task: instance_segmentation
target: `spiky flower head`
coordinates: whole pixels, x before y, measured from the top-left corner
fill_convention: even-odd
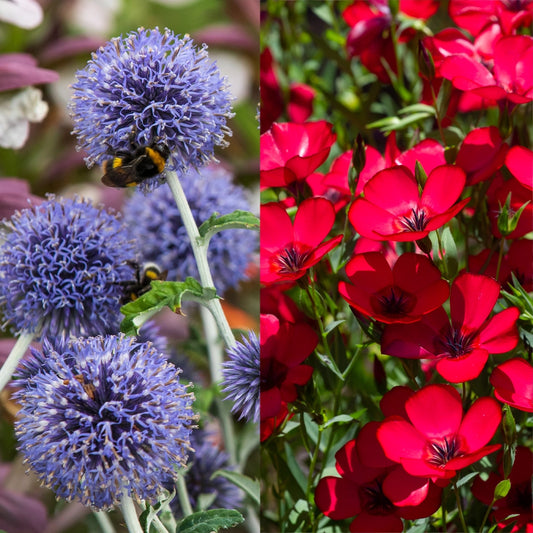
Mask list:
[[[89,166],[100,164],[114,152],[131,151],[132,145],[143,146],[159,143],[166,145],[171,152],[175,170],[181,173],[190,167],[202,166],[213,159],[214,147],[228,145],[224,137],[232,134],[225,122],[231,117],[231,99],[226,82],[215,64],[209,60],[206,45],[197,48],[189,36],[176,36],[169,29],[139,29],[123,37],[114,38],[95,52],[85,68],[77,72],[77,80],[72,86],[74,92],[70,110],[75,123],[73,132],[78,138],[78,146],[87,152],[86,161]],[[146,187],[156,187],[159,181],[156,177],[146,181]]]
[[[135,259],[135,250],[127,232],[117,216],[93,205],[87,200],[77,197],[73,199],[57,198],[51,195],[42,204],[16,212],[11,219],[0,224],[0,310],[5,320],[4,326],[10,323],[17,333],[24,331],[46,336],[71,335],[96,335],[114,328],[118,331],[123,282],[133,279],[134,271],[131,264]]]
[[[145,198],[141,192],[135,192],[126,202],[123,209],[125,221],[131,230],[143,261],[152,261],[158,264],[161,270],[167,270],[167,280],[182,281],[189,276],[199,279],[196,263],[184,224],[169,187],[161,187]],[[243,188],[232,183],[232,175],[220,166],[208,166],[197,171],[192,169],[179,180],[183,188],[196,223],[200,225],[214,213],[227,214],[235,210],[251,210]],[[217,292],[222,295],[228,289],[237,286],[240,281],[246,278],[246,270],[257,247],[257,233],[248,230],[232,229],[216,233],[210,240],[208,252],[208,260]]]
[[[179,370],[149,343],[137,343],[134,338],[121,335],[57,341],[55,345],[45,340],[41,351],[32,350],[33,358],[23,363],[18,375],[22,386],[15,396],[22,406],[15,427],[21,454],[43,484],[68,501],[78,501],[94,509],[107,509],[121,502],[123,490],[134,499],[154,502],[163,489],[162,484],[177,477],[177,468],[186,465],[192,427],[196,419],[191,408],[193,397],[179,381]]]
[[[254,331],[249,331],[248,338],[243,337],[242,342],[238,342],[227,350],[229,360],[224,363],[223,374],[226,398],[235,402],[231,412],[239,415],[239,419],[257,422],[260,416],[260,350],[259,341]]]
[[[191,507],[196,510],[201,499],[210,499],[209,509],[240,509],[243,504],[243,495],[240,489],[226,478],[220,475],[213,475],[219,470],[234,470],[234,466],[230,464],[229,455],[218,447],[213,441],[213,435],[203,429],[193,431],[191,438],[191,444],[194,450],[189,459],[190,466],[184,476]],[[172,506],[176,512],[177,516],[182,516],[182,512],[178,497],[173,502]]]

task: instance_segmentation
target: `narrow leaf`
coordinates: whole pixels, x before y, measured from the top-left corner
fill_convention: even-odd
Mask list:
[[[213,509],[192,514],[183,519],[176,529],[176,533],[211,533],[219,531],[219,529],[226,529],[238,525],[244,521],[244,517],[237,510],[219,509]]]
[[[260,504],[260,487],[259,482],[249,477],[233,471],[225,470],[217,470],[212,474],[211,479],[213,479],[219,476],[226,478],[235,485],[243,490],[255,503]]]

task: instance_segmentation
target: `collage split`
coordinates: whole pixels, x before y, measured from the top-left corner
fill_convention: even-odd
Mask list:
[[[533,0],[0,0],[0,533],[533,533]]]

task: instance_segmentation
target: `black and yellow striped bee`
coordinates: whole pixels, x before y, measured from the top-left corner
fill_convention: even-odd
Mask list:
[[[112,154],[112,158],[105,161],[102,166],[102,170],[104,174],[101,179],[102,183],[107,186],[121,188],[134,186],[147,179],[162,173],[165,167],[167,159],[170,155],[170,151],[166,145],[162,143],[156,143],[146,146],[140,146],[132,145],[132,151],[118,151]]]
[[[148,262],[141,265],[135,265],[136,267],[135,279],[130,281],[122,282],[123,290],[122,305],[135,300],[150,290],[152,281],[156,280],[165,281],[167,276],[168,271],[162,271],[156,263]]]

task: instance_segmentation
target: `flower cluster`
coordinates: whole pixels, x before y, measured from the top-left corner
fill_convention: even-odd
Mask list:
[[[503,527],[533,527],[533,522],[514,498],[531,501],[531,489],[513,466],[514,460],[531,470],[524,451],[515,457],[514,448],[528,445],[526,414],[532,410],[531,332],[533,327],[531,265],[533,223],[531,201],[533,174],[528,119],[533,93],[531,11],[529,3],[489,2],[490,6],[467,0],[450,0],[447,13],[457,26],[433,33],[433,23],[440,28],[439,1],[354,0],[347,6],[334,5],[328,12],[267,8],[265,13],[263,81],[269,95],[298,83],[309,84],[314,95],[307,121],[296,120],[286,99],[269,108],[271,125],[261,136],[262,221],[261,234],[262,329],[261,346],[261,430],[268,481],[265,492],[265,520],[284,524],[287,531],[318,531],[322,528],[354,532],[483,529],[488,519]],[[314,44],[306,54],[278,48],[276,30],[294,26]],[[275,471],[285,465],[301,465],[305,456],[304,475]],[[306,507],[291,508],[301,492],[315,495]],[[313,38],[320,26],[310,12],[321,19],[323,40]],[[470,505],[473,495],[493,509]],[[344,33],[338,41],[328,38],[341,27]],[[289,44],[295,35],[289,31],[280,39]],[[276,494],[284,503],[274,502],[269,495]]]
[[[133,264],[136,258],[135,248],[122,222],[115,216],[81,198],[63,199],[50,196],[47,201],[33,207],[17,211],[11,219],[2,224],[0,239],[0,307],[5,320],[18,332],[28,331],[40,336],[98,335],[113,330],[117,331],[120,323],[120,309],[124,283],[133,278]]]
[[[198,49],[189,36],[178,37],[168,29],[161,31],[157,28],[148,30],[142,28],[123,37],[114,38],[96,52],[85,68],[77,73],[77,81],[72,85],[73,95],[71,111],[75,124],[74,130],[80,147],[87,152],[86,160],[89,165],[100,164],[117,153],[131,151],[133,146],[149,146],[160,142],[170,150],[176,170],[181,173],[192,167],[201,167],[213,159],[215,146],[227,146],[225,137],[232,134],[225,122],[232,116],[226,83],[215,64],[209,60],[205,45]],[[155,186],[158,182],[153,178],[150,185]]]
[[[42,351],[32,351],[33,358],[24,363],[19,373],[22,388],[15,394],[22,406],[15,426],[21,452],[43,483],[67,501],[76,500],[95,509],[107,509],[121,502],[124,491],[141,500],[155,501],[162,489],[164,482],[177,476],[177,467],[186,465],[190,436],[195,420],[192,409],[193,396],[178,380],[179,371],[149,343],[138,344],[135,339],[122,336],[92,337],[53,344],[45,340]]]

